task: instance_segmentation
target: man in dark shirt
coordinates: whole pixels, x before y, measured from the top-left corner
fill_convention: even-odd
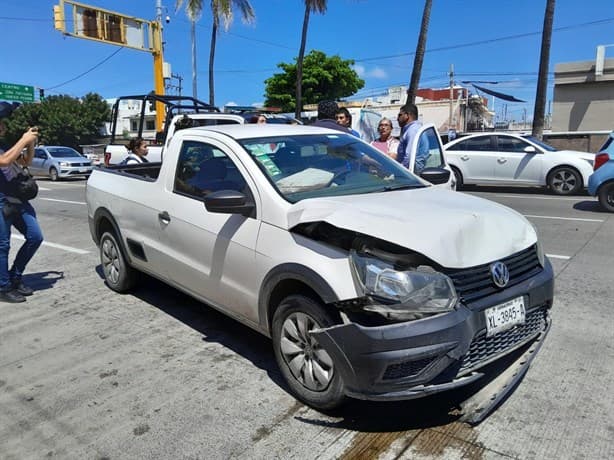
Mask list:
[[[317,119],[312,126],[317,126],[336,130],[351,134],[349,129],[337,123],[335,119],[336,113],[338,109],[338,104],[334,101],[321,101],[318,105],[318,110]]]

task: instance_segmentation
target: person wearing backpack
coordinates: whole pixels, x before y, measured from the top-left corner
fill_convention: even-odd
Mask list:
[[[146,141],[139,137],[137,138],[131,139],[127,147],[130,153],[126,159],[121,163],[127,165],[136,164],[147,163],[148,161],[146,157],[148,153],[148,149]]]
[[[34,152],[34,148],[38,138],[38,129],[34,127],[28,130],[13,146],[5,150],[0,146],[0,301],[12,303],[24,302],[28,296],[33,294],[33,290],[22,282],[22,275],[27,264],[34,255],[42,243],[43,237],[34,209],[30,203],[11,196],[13,192],[10,182],[16,175],[14,162],[26,167],[31,163]],[[12,225],[26,238],[17,253],[10,271],[8,261],[9,257],[11,233]],[[0,138],[3,138],[6,131],[6,127],[3,120],[0,120]],[[24,148],[26,152],[22,155]]]

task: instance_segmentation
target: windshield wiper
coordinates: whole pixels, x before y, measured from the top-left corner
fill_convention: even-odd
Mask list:
[[[403,190],[410,189],[425,188],[426,186],[422,184],[406,184],[404,185],[393,185],[384,187],[382,191],[388,192],[391,191]]]

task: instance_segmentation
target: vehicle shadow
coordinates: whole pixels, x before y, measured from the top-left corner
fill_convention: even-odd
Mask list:
[[[553,197],[557,197],[561,196],[553,193],[545,187],[533,186],[490,186],[464,185],[457,191],[466,192],[477,192],[500,193],[506,193],[530,195],[548,195]],[[588,196],[588,192],[586,190],[582,190],[572,195],[566,195],[561,197]]]
[[[573,205],[573,209],[581,211],[609,214],[607,213],[609,212],[602,208],[598,201],[594,200],[590,201],[581,201]]]
[[[461,403],[477,392],[493,379],[499,370],[494,364],[488,367],[493,370],[492,377],[486,376],[474,383],[458,389],[440,393],[419,399],[384,402],[379,402],[351,399],[340,408],[332,411],[320,411],[325,417],[313,416],[295,415],[295,419],[301,422],[325,427],[338,428],[352,431],[377,433],[382,432],[403,431],[441,426],[460,421],[462,416]],[[265,371],[274,384],[293,397],[277,365],[270,340],[261,334],[186,294],[152,277],[144,275],[139,285],[131,294],[185,324],[202,335],[203,342],[218,343],[248,360],[254,365]],[[497,406],[498,408],[515,391],[514,387]],[[99,264],[95,270],[104,281],[102,269]]]
[[[138,285],[131,294],[158,309],[187,325],[202,335],[203,342],[218,343],[247,359],[260,369],[264,370],[277,385],[289,392],[282,375],[277,366],[269,339],[261,334],[213,308],[170,286],[154,278],[144,274],[140,274],[141,278]],[[96,271],[99,277],[104,281],[102,267],[98,264]]]

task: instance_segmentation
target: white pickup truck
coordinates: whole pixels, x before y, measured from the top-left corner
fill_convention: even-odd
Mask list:
[[[350,135],[318,127],[281,125],[231,125],[180,130],[169,140],[163,163],[95,169],[88,181],[86,194],[91,235],[99,248],[103,273],[109,288],[121,293],[129,292],[138,280],[138,272],[148,273],[272,338],[276,360],[294,396],[317,409],[333,409],[350,397],[373,400],[395,400],[416,398],[473,383],[503,367],[505,371],[482,389],[491,393],[473,400],[475,421],[486,415],[523,376],[551,326],[550,311],[553,300],[553,270],[541,248],[535,229],[521,214],[491,201],[432,186],[377,150]],[[427,168],[435,182],[449,179],[442,172]]]

